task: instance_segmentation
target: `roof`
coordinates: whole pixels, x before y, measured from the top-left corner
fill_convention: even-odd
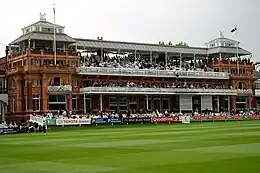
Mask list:
[[[49,27],[53,27],[54,25],[53,23],[46,21],[39,21],[23,28],[22,29],[32,26],[38,26]],[[56,27],[62,28],[66,28],[63,26],[55,24]]]
[[[225,40],[224,41],[232,42],[237,44],[238,43],[239,45],[240,42],[227,38],[223,37],[219,37],[217,38],[216,38],[208,42],[209,43],[213,42],[217,40],[223,40],[221,41]]]
[[[254,73],[254,79],[260,79],[260,72],[255,70]]]
[[[236,54],[237,52],[237,48],[233,47],[220,47],[208,48],[181,46],[163,45],[155,44],[139,43],[129,42],[109,41],[100,40],[84,39],[80,39],[74,38],[77,42],[71,45],[73,45],[78,47],[95,48],[99,48],[110,49],[119,50],[117,49],[124,50],[129,50],[133,51],[137,50],[142,51],[163,52],[176,53],[190,54],[203,55],[214,54],[219,53],[223,53]],[[251,53],[241,48],[239,48],[239,52],[238,50],[239,55],[250,55]]]
[[[220,46],[220,47],[209,48],[208,50],[208,54],[213,54],[222,53],[237,54],[237,48],[235,47],[224,47]],[[244,55],[251,55],[251,53],[250,52],[245,50],[241,48],[238,48],[238,54],[243,56]]]
[[[192,47],[182,46],[162,45],[157,44],[139,43],[129,42],[109,41],[100,40],[84,39],[80,39],[74,38],[77,42],[72,45],[79,47],[96,48],[112,49],[116,50],[120,49],[121,50],[129,50],[136,51],[134,50],[143,51],[162,52],[176,53],[195,54],[199,54],[206,55],[207,53],[207,49],[205,48]]]
[[[54,34],[49,33],[33,32],[26,34],[21,36],[15,40],[10,43],[10,45],[16,44],[22,41],[31,39],[32,40],[41,40],[50,41],[54,40],[53,35]],[[59,42],[65,42],[74,43],[77,41],[75,40],[69,36],[65,34],[61,34],[57,33],[56,36],[56,41]]]

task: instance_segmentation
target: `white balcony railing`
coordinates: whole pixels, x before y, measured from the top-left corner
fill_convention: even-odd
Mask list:
[[[184,94],[203,95],[237,95],[237,90],[233,89],[198,89],[178,88],[147,88],[129,87],[84,87],[86,88],[81,88],[80,91],[81,93],[94,94],[142,94],[148,94],[146,95],[153,94],[162,94],[167,95]]]
[[[157,77],[169,77],[174,78],[178,75],[179,78],[199,78],[218,79],[229,79],[229,74],[225,72],[215,72],[195,71],[175,70],[162,70],[146,69],[142,69],[122,68],[116,68],[96,67],[86,67],[82,66],[77,69],[78,74],[85,75],[99,75],[126,76],[136,76]]]
[[[70,85],[64,85],[62,86],[48,86],[48,92],[71,92],[72,90],[72,86]]]

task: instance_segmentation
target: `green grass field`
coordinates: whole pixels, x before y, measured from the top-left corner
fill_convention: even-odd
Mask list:
[[[49,131],[48,134],[24,134],[0,136],[0,173],[175,173],[260,173],[260,121],[236,121],[238,122],[204,123],[194,123],[186,125],[178,124],[156,125],[140,125],[105,127],[77,127],[62,129],[54,129]]]

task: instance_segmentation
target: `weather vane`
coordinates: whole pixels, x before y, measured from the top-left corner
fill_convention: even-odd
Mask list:
[[[223,38],[224,37],[223,32],[224,34],[224,31],[220,31],[220,37]]]
[[[46,13],[42,13],[44,14],[40,13],[40,20],[42,21],[46,21]]]

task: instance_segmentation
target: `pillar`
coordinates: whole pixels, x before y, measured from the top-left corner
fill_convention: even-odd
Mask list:
[[[84,105],[83,111],[86,116],[86,94],[84,92],[84,99],[83,97],[84,102],[83,100],[84,104],[83,107]]]
[[[168,54],[169,53],[165,52],[165,66],[167,67],[168,59]],[[167,69],[167,68],[166,68],[166,69]]]
[[[152,50],[150,53],[150,61],[152,64],[153,55],[152,54]]]
[[[104,56],[104,51],[102,47],[101,49],[101,62],[103,62]]]
[[[236,109],[236,96],[231,96],[231,107],[232,111],[234,109]]]
[[[135,50],[134,54],[134,58],[135,58],[134,62],[136,62],[137,55],[137,51]]]
[[[33,41],[33,45],[32,46],[34,50],[36,46],[35,45],[35,41]]]
[[[217,112],[220,112],[220,99],[218,95],[217,98]]]
[[[194,68],[196,68],[196,55],[195,53],[193,59],[194,63],[193,61],[194,65]]]
[[[67,96],[67,110],[70,110],[68,111],[72,110],[72,95],[70,94],[68,95]]]
[[[103,109],[103,97],[101,93],[100,98],[100,110],[102,113]]]
[[[230,112],[230,96],[228,96],[228,112]]]
[[[66,50],[66,46],[64,42],[63,47],[63,52],[67,51]]]
[[[182,66],[182,53],[180,53],[180,67],[179,68],[183,67]]]
[[[32,82],[30,77],[28,77],[27,80],[27,112],[31,112],[32,110],[32,104],[33,106],[32,99]]]
[[[148,95],[146,95],[146,110],[148,110],[149,106]]]

